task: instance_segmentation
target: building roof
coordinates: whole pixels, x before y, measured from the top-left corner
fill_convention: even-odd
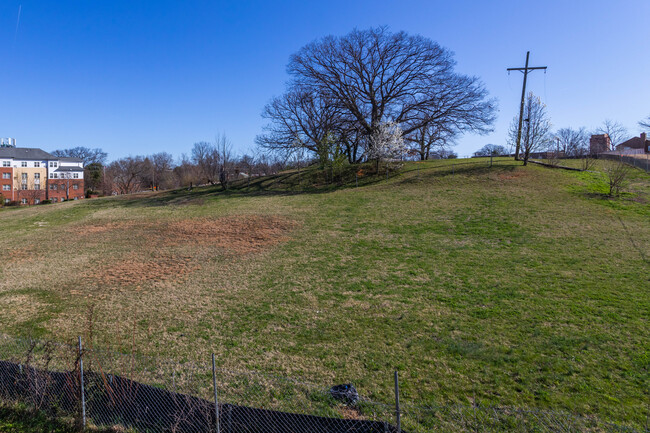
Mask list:
[[[629,148],[646,149],[646,146],[650,145],[650,140],[645,139],[645,137],[634,137],[616,146],[617,150],[619,148]]]
[[[85,170],[81,167],[75,166],[67,166],[61,167],[61,166],[55,170],[53,171],[56,172],[72,172],[83,171]]]
[[[70,157],[61,157],[57,159],[61,162],[69,162],[80,163],[84,162],[84,160],[80,158]]]
[[[57,159],[54,156],[40,149],[36,148],[29,148],[7,147],[0,147],[0,158],[11,158],[25,160],[40,160]]]

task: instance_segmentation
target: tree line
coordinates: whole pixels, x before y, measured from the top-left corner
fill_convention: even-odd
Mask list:
[[[221,135],[213,142],[198,142],[194,144],[189,155],[184,154],[177,160],[170,153],[160,152],[149,155],[128,156],[107,163],[107,153],[100,149],[90,149],[85,147],[57,150],[52,152],[55,156],[80,158],[84,161],[85,185],[88,193],[101,195],[126,194],[147,190],[159,190],[186,187],[191,188],[195,186],[208,184],[213,185],[219,184],[225,190],[233,180],[257,177],[276,173],[285,167],[286,161],[276,157],[259,152],[237,156],[232,151],[232,145],[226,135]]]

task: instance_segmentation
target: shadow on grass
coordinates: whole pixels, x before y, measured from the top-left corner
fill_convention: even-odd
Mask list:
[[[234,197],[293,196],[297,195],[330,193],[336,191],[366,187],[398,179],[396,184],[405,184],[416,183],[424,179],[465,174],[480,175],[496,171],[513,171],[518,165],[495,164],[491,167],[473,162],[462,162],[457,164],[444,164],[414,168],[389,172],[387,177],[385,169],[377,173],[371,164],[348,166],[332,175],[330,171],[316,168],[281,173],[253,179],[240,179],[231,183],[228,189],[224,190],[220,185],[194,187],[191,191],[186,188],[156,193],[119,196],[106,200],[98,200],[88,203],[89,206],[104,207],[112,206],[131,207],[148,207],[202,205],[205,200]],[[357,172],[364,172],[361,176],[357,178]]]

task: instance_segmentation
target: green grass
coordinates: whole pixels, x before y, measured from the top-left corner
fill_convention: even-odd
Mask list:
[[[640,426],[648,414],[649,327],[650,183],[646,174],[637,171],[629,192],[614,200],[603,196],[603,176],[519,164],[499,158],[491,169],[485,160],[409,163],[399,172],[376,176],[369,165],[355,188],[355,168],[347,167],[333,177],[315,169],[240,182],[224,193],[217,187],[74,202],[0,212],[0,233],[12,258],[0,267],[0,326],[8,333],[72,340],[77,334],[88,334],[88,307],[94,305],[93,342],[99,346],[128,350],[133,336],[139,353],[175,359],[207,361],[214,351],[221,367],[306,377],[325,386],[352,381],[365,397],[391,402],[393,369],[400,370],[402,401],[417,404],[466,403],[474,397],[482,403],[564,410]],[[189,219],[218,218],[243,215],[267,215],[291,220],[297,223],[284,242],[243,255],[204,243],[164,244],[156,233],[168,223]],[[160,254],[189,257],[192,271],[167,280],[109,284],[92,273],[131,259],[152,264]],[[125,224],[125,228],[97,234],[83,234],[105,224]]]

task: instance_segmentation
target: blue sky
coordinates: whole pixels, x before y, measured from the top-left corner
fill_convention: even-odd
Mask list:
[[[259,114],[270,97],[282,93],[287,77],[285,69],[289,56],[310,41],[329,34],[343,35],[352,29],[383,25],[428,37],[455,52],[458,72],[479,76],[501,108],[493,135],[461,137],[455,151],[465,156],[487,143],[504,144],[509,123],[518,110],[522,73],[507,74],[506,67],[523,66],[526,51],[531,50],[531,66],[548,65],[548,73],[532,72],[528,86],[546,102],[554,127],[597,127],[606,117],[624,123],[635,136],[639,133],[638,121],[650,115],[650,1],[479,1],[265,1],[134,1],[106,0],[53,1],[1,0],[0,9],[0,137],[15,137],[19,146],[53,149],[79,146],[100,147],[109,153],[109,158],[166,151],[178,156],[189,151],[195,141],[212,141],[217,134],[225,131],[239,153],[252,149],[264,123]]]

